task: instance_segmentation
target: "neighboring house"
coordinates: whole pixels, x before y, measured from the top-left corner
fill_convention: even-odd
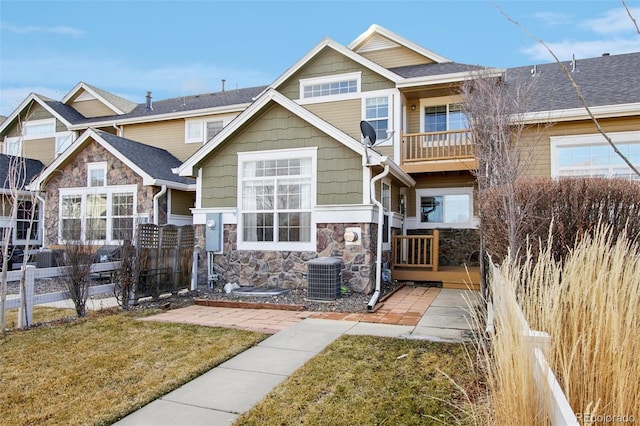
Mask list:
[[[180,225],[192,222],[190,208],[194,206],[195,188],[192,181],[174,175],[170,172],[225,126],[257,96],[265,87],[248,88],[176,98],[153,102],[149,91],[144,103],[137,104],[85,83],[79,83],[60,102],[35,94],[30,94],[12,114],[0,126],[0,136],[3,152],[41,161],[47,167],[38,183],[38,188],[46,193],[46,208],[40,207],[45,213],[38,236],[46,229],[44,245],[59,244],[61,235],[76,236],[99,243],[114,243],[130,235],[128,229],[121,238],[113,233],[110,215],[96,223],[108,223],[109,228],[100,230],[99,238],[90,235],[88,227],[90,209],[78,203],[81,218],[75,221],[83,225],[72,233],[62,227],[62,223],[73,223],[70,217],[68,221],[61,221],[61,197],[72,201],[72,195],[86,203],[89,198],[89,175],[104,173],[102,167],[120,162],[129,168],[116,178],[111,171],[108,179],[99,184],[110,187],[106,194],[118,190],[110,186],[137,186],[132,214],[138,222],[151,221],[161,224],[169,223]],[[72,179],[56,180],[61,167],[76,161],[78,165],[68,170],[75,173]],[[155,163],[140,163],[135,153],[144,151],[149,155],[146,161],[161,160]],[[147,199],[154,199],[161,208],[155,207]],[[94,153],[99,145],[104,152]],[[135,140],[138,149],[131,149]],[[83,161],[93,164],[89,167],[84,165]],[[107,201],[110,206],[113,201],[109,196]]]
[[[190,210],[193,205],[192,193],[195,189],[195,179],[177,176],[170,171],[182,163],[166,150],[137,142],[98,130],[88,129],[71,146],[40,174],[32,186],[36,190],[44,193],[45,217],[44,246],[60,245],[69,240],[82,240],[97,245],[115,245],[134,240],[136,223],[161,223],[192,224]]]
[[[373,181],[375,197],[384,207],[382,258],[389,265],[394,279],[443,282],[445,286],[459,286],[470,278],[463,267],[468,266],[471,282],[478,283],[479,240],[475,204],[478,186],[473,172],[477,166],[468,121],[461,106],[460,86],[477,73],[503,79],[508,85],[520,78],[537,81],[525,120],[542,128],[527,174],[548,176],[595,175],[629,176],[628,170],[610,153],[580,104],[573,89],[557,64],[504,70],[455,63],[375,24],[347,47],[325,38],[277,79],[237,119],[192,156],[178,169],[179,175],[197,177],[196,207],[193,212],[201,247],[208,252],[209,273],[243,285],[269,284],[290,287],[306,285],[306,264],[311,258],[333,256],[343,259],[342,280],[354,291],[371,291],[375,278],[378,227],[377,210],[369,191]],[[640,53],[579,60],[573,73],[604,127],[638,165],[640,141]],[[372,149],[364,150],[359,123],[368,120],[382,141]],[[384,163],[390,166],[390,174],[377,181]],[[361,234],[357,242],[349,241],[350,231]],[[221,225],[222,233],[212,232],[209,225]]]
[[[4,239],[7,229],[11,246],[21,248],[26,246],[37,247],[42,244],[42,213],[37,195],[26,188],[44,168],[44,164],[37,160],[0,154],[0,180],[3,184],[0,188],[0,194],[2,210],[0,214],[0,242]]]

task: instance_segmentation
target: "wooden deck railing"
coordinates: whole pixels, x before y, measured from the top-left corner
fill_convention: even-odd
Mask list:
[[[432,132],[405,134],[402,135],[402,162],[406,163],[436,160],[443,160],[473,158],[474,154],[473,143],[470,130],[460,130],[458,131]]]
[[[401,235],[394,235],[392,241],[392,269],[397,268],[406,268],[427,269],[438,272],[439,239],[439,230],[434,230],[432,235],[413,235],[409,236]]]

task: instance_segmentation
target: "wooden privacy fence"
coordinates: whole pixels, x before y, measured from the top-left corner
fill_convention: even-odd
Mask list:
[[[492,302],[488,304],[487,332],[494,334],[494,318],[511,318],[515,316],[516,325],[512,323],[508,326],[516,327],[529,343],[529,349],[533,354],[533,362],[531,366],[536,384],[541,396],[541,401],[547,405],[541,408],[547,412],[552,425],[556,426],[579,426],[577,418],[570,405],[545,356],[548,352],[550,347],[550,336],[546,333],[531,329],[521,309],[516,300],[515,295],[498,269],[495,265],[490,265],[491,273],[491,278],[489,282]]]
[[[195,239],[195,231],[193,225],[187,225],[179,227],[174,225],[166,225],[160,226],[152,224],[140,224],[136,236],[136,247],[138,263],[138,275],[134,299],[150,296],[156,298],[162,293],[168,292],[175,293],[182,289],[191,287],[192,262]]]

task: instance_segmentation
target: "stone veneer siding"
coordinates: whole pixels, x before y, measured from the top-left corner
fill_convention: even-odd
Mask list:
[[[44,187],[45,194],[44,231],[44,246],[58,245],[59,219],[59,188],[87,188],[87,164],[94,162],[107,162],[107,185],[137,185],[137,214],[150,214],[150,220],[153,221],[153,196],[161,189],[157,187],[143,186],[141,177],[96,142],[92,141],[66,164],[61,170],[54,172]],[[161,222],[166,220],[166,195],[159,201]]]
[[[440,238],[439,245],[440,249],[439,256],[439,266],[479,266],[479,259],[480,237],[477,229],[454,229],[448,228],[446,229],[439,229],[440,233]],[[406,235],[419,235],[432,234],[432,230],[420,229],[422,230],[408,230]]]
[[[221,278],[218,284],[234,282],[242,286],[273,286],[285,288],[307,288],[307,262],[311,259],[322,257],[337,257],[343,260],[342,283],[354,292],[370,293],[375,288],[375,272],[377,224],[359,223],[347,223],[345,224],[317,224],[317,252],[276,251],[263,250],[259,251],[245,250],[237,251],[237,225],[224,225],[223,246],[223,253],[214,255],[213,269]],[[199,261],[198,282],[202,285],[207,281],[207,255],[205,251],[205,225],[196,225],[196,235],[197,245],[202,248]],[[345,227],[360,227],[362,241],[361,245],[346,245],[344,239]]]

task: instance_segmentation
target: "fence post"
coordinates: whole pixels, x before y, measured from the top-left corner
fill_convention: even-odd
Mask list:
[[[20,304],[18,312],[18,328],[23,329],[28,327],[32,323],[33,315],[34,282],[35,280],[35,266],[31,265],[26,265],[21,268],[25,280],[24,293],[21,285],[20,288]]]
[[[439,266],[439,239],[440,233],[438,229],[434,229],[433,231],[432,250],[432,266],[433,264],[432,270],[437,273]]]

